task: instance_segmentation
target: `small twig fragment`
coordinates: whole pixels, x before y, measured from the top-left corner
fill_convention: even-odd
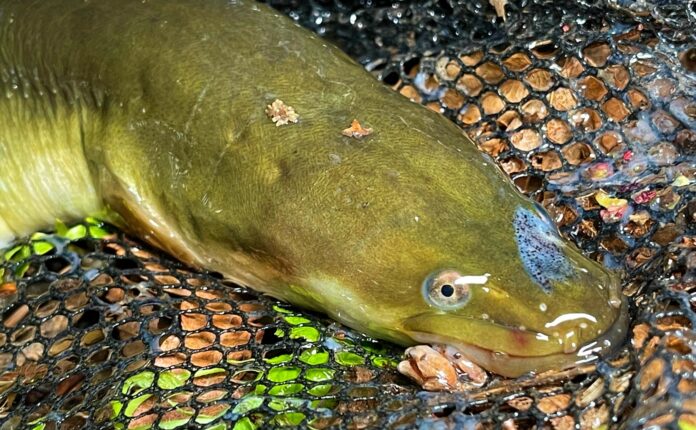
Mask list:
[[[373,132],[373,128],[365,128],[360,124],[358,120],[354,119],[352,122],[350,127],[342,131],[342,135],[349,137],[352,137],[357,139],[362,138],[369,135]]]
[[[290,123],[297,123],[299,119],[299,115],[295,111],[293,107],[287,105],[282,101],[280,99],[276,99],[272,104],[268,105],[265,112],[270,119],[278,126],[286,125]]]
[[[503,21],[506,21],[505,8],[508,2],[507,0],[489,0],[489,3],[495,8],[497,16],[503,19]]]

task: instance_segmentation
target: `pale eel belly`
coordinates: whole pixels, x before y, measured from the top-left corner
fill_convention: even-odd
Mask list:
[[[104,211],[112,222],[196,267],[217,271],[237,282],[295,304],[320,311],[360,331],[402,344],[431,343],[450,345],[474,364],[506,376],[571,366],[612,350],[625,336],[627,316],[616,276],[563,240],[542,208],[519,193],[500,170],[453,123],[387,89],[342,52],[264,6],[248,1],[194,0],[8,1],[0,2],[0,161],[0,240],[5,242],[61,220],[67,221]]]

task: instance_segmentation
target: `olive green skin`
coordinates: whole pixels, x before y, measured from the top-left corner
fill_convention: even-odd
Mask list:
[[[12,168],[31,163],[44,147],[27,129],[35,127],[58,148],[80,149],[93,189],[76,192],[88,201],[67,214],[81,215],[105,204],[120,225],[190,264],[217,271],[241,283],[296,304],[321,311],[354,328],[402,344],[443,341],[460,347],[471,359],[489,370],[508,376],[566,366],[579,360],[563,339],[569,334],[579,345],[598,339],[615,341],[625,322],[624,306],[618,307],[615,276],[564,242],[563,251],[578,271],[572,279],[557,283],[548,295],[527,276],[519,256],[511,224],[516,208],[535,208],[453,123],[387,89],[341,51],[264,6],[247,1],[142,0],[60,1],[3,0],[0,4],[0,66],[16,73],[2,82],[3,90],[25,92],[29,96],[0,101],[0,127],[18,130],[25,142],[0,140],[0,145],[24,153]],[[429,273],[451,268],[465,275],[490,275],[486,290],[472,285],[469,303],[455,310],[438,309],[423,298],[422,285]],[[265,113],[265,107],[278,97],[299,113],[300,123],[277,127]],[[550,329],[545,326],[561,315],[587,313],[597,321],[579,331],[576,319]],[[340,134],[355,119],[375,131],[360,140]],[[82,165],[72,157],[54,157],[53,168],[71,171]],[[54,221],[38,219],[25,229]],[[2,210],[20,212],[22,202]]]

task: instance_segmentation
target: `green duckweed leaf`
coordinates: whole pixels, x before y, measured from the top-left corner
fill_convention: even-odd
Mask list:
[[[93,225],[92,225],[88,227],[89,232],[89,236],[96,239],[101,239],[109,235],[111,233],[99,226]]]
[[[129,417],[133,417],[137,410],[142,404],[153,396],[152,394],[144,394],[128,402],[125,408],[124,412],[125,416]]]
[[[33,241],[43,240],[44,239],[49,236],[45,233],[41,232],[35,232],[30,236],[30,240]]]
[[[304,384],[295,383],[290,384],[286,384],[278,385],[274,386],[269,389],[268,394],[272,396],[288,396],[296,394],[301,392],[304,388]]]
[[[301,326],[299,327],[295,327],[291,328],[289,337],[292,339],[304,339],[310,342],[314,342],[318,341],[320,337],[320,333],[316,328],[309,326]]]
[[[207,409],[200,412],[195,421],[200,424],[207,424],[213,422],[221,417],[229,410],[231,406],[226,404],[221,404],[213,409],[209,409],[212,411],[214,410],[214,413],[207,413],[205,412]]]
[[[114,419],[119,416],[123,407],[123,403],[119,401],[111,401],[110,403],[112,410],[111,419]]]
[[[273,308],[275,311],[280,313],[287,314],[292,314],[293,312],[277,305],[274,305]]]
[[[379,356],[372,356],[370,359],[373,365],[377,367],[383,368],[384,367],[394,367],[394,368],[398,366],[398,362],[397,361],[387,357]]]
[[[176,415],[167,416],[165,415],[161,420],[159,424],[159,428],[169,430],[186,425],[190,420],[194,413],[194,409],[190,407],[186,407],[182,408],[175,408]]]
[[[302,352],[299,357],[300,361],[309,365],[319,365],[327,363],[329,359],[329,354],[326,350],[318,348],[310,348],[312,349],[307,349]]]
[[[33,252],[38,255],[43,255],[55,248],[54,247],[53,244],[43,241],[32,242]]]
[[[255,424],[249,419],[249,418],[245,417],[237,421],[234,426],[232,430],[256,430],[257,428]]]
[[[277,367],[275,368],[271,368],[268,372],[267,379],[273,382],[285,382],[293,380],[297,378],[301,374],[301,369],[294,367]]]
[[[5,260],[10,261],[18,262],[26,259],[31,256],[31,250],[28,245],[23,244],[16,246],[5,252],[4,257]]]
[[[293,325],[297,325],[309,323],[312,322],[308,319],[300,316],[286,316],[284,318],[287,323]]]
[[[325,368],[311,368],[306,370],[305,375],[305,379],[315,382],[321,382],[333,379],[335,371],[331,369]]]
[[[329,384],[321,384],[310,388],[308,391],[310,395],[317,396],[324,396],[331,392],[333,385]]]
[[[359,355],[351,352],[344,351],[340,351],[335,354],[335,358],[338,363],[345,366],[352,366],[361,365],[365,363],[365,359]]]
[[[289,409],[302,407],[306,402],[305,400],[296,398],[287,398],[283,399],[281,398],[277,398],[269,401],[268,403],[268,407],[276,411],[283,411]]]
[[[310,407],[313,409],[334,409],[338,404],[338,400],[336,399],[317,399],[319,400],[314,400],[310,402]]]
[[[159,375],[157,383],[158,386],[163,389],[170,390],[178,388],[184,386],[190,377],[191,376],[191,372],[185,369],[172,369],[161,372]]]
[[[264,402],[264,398],[256,396],[250,396],[242,399],[234,408],[232,412],[236,414],[244,415],[248,412],[261,406]]]
[[[135,395],[152,386],[155,376],[154,372],[149,371],[145,371],[132,376],[125,380],[122,387],[122,394],[126,394]]]
[[[264,358],[264,361],[270,364],[279,364],[284,363],[289,361],[293,359],[293,354],[283,354],[272,358]]]
[[[205,377],[203,376],[208,376],[220,373],[224,373],[226,371],[222,368],[212,368],[208,369],[204,369],[196,371],[194,375],[194,378]]]
[[[61,220],[57,219],[56,218],[54,228],[56,235],[63,237],[67,234],[68,230],[68,227]]]
[[[64,237],[67,239],[74,241],[84,238],[87,234],[87,230],[85,226],[81,224],[69,228]]]
[[[15,275],[20,278],[23,277],[29,268],[30,267],[30,263],[28,261],[23,263],[16,269]]]
[[[284,413],[278,414],[271,420],[271,424],[282,427],[295,427],[300,425],[304,421],[306,417],[303,413],[299,412],[286,412]]]

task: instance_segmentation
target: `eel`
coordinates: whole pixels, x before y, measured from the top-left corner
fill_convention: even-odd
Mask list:
[[[192,266],[218,272],[238,283],[305,308],[320,311],[360,332],[404,345],[431,343],[452,345],[478,366],[507,377],[571,366],[610,352],[626,336],[627,314],[618,275],[584,256],[562,237],[543,208],[520,193],[491,159],[481,153],[454,123],[386,88],[343,52],[268,7],[245,0],[1,0],[0,5],[0,241],[6,242],[54,223],[103,212],[115,224]],[[275,124],[268,116],[269,105],[296,114]],[[355,120],[353,132],[343,132]]]

